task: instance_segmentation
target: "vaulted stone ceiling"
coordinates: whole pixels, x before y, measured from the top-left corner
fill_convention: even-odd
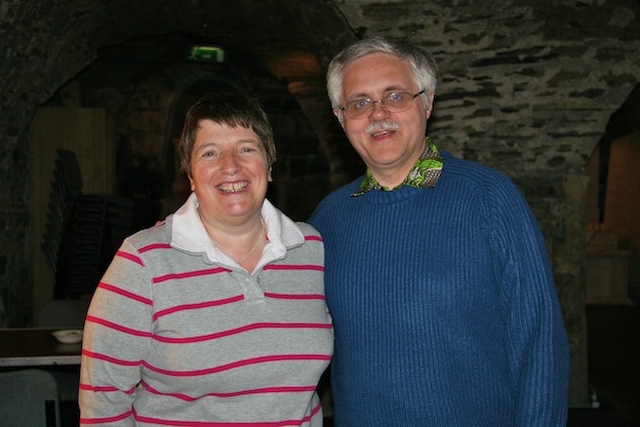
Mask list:
[[[215,43],[235,53],[235,58],[243,57],[265,67],[282,79],[305,80],[305,74],[319,72],[307,64],[300,67],[290,60],[292,52],[308,52],[322,63],[335,52],[335,47],[354,37],[331,2],[322,0],[291,1],[283,0],[185,0],[131,1],[123,0],[99,1],[31,0],[27,2],[0,2],[0,102],[0,134],[20,135],[37,106],[45,102],[62,86],[103,55],[115,68],[120,64],[127,64],[129,71],[136,65],[140,72],[158,67],[182,54],[185,42]]]

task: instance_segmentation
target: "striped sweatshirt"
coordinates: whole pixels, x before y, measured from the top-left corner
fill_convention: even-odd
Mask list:
[[[250,274],[211,244],[197,213],[198,199],[192,194],[185,205],[159,225],[137,233],[124,241],[95,292],[86,318],[83,343],[79,401],[82,425],[121,426],[200,426],[223,427],[322,426],[322,410],[316,390],[319,379],[329,363],[333,352],[333,333],[323,291],[324,258],[323,243],[317,231],[307,224],[295,223],[265,200],[262,209],[269,241],[254,272]]]
[[[361,178],[328,196],[317,208],[309,222],[321,232],[325,246],[325,290],[335,329],[336,348],[331,371],[334,423],[335,427],[473,427],[562,427],[566,425],[569,361],[569,347],[545,244],[535,218],[515,186],[506,176],[496,171],[442,152],[444,165],[436,187],[422,190],[407,186],[391,191],[372,190],[358,197],[349,196],[358,190]]]

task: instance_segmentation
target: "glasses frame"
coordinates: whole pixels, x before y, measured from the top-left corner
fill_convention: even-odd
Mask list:
[[[426,88],[414,94],[409,93],[411,92],[401,91],[392,91],[383,97],[377,100],[372,100],[369,98],[356,99],[348,102],[343,106],[339,106],[339,109],[345,113],[349,118],[354,119],[359,119],[368,117],[375,109],[375,104],[380,103],[383,109],[387,109],[385,101],[387,99],[394,94],[407,94],[411,95],[410,101],[407,105],[407,109],[396,110],[393,112],[399,112],[406,111],[409,107],[410,103],[418,97],[426,92]],[[363,101],[367,101],[371,102],[371,111],[366,115],[366,109],[363,109],[363,114],[354,117],[349,114],[347,110],[348,106],[356,102],[361,102]]]

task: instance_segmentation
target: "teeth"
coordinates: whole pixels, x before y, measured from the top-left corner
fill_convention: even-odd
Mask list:
[[[221,191],[228,192],[237,192],[242,190],[246,188],[248,184],[247,182],[235,182],[237,183],[222,184],[218,187]]]

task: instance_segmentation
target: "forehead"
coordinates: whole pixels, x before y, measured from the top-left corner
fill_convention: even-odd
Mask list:
[[[242,141],[259,143],[261,138],[250,128],[246,128],[242,126],[230,126],[224,123],[215,122],[209,119],[200,120],[196,135],[196,143],[203,141],[212,143],[221,142],[242,142]]]
[[[360,96],[378,95],[390,90],[412,90],[414,85],[412,72],[408,62],[390,54],[384,53],[374,53],[362,57],[355,60],[345,67],[343,77],[343,95],[345,99],[349,99]]]

